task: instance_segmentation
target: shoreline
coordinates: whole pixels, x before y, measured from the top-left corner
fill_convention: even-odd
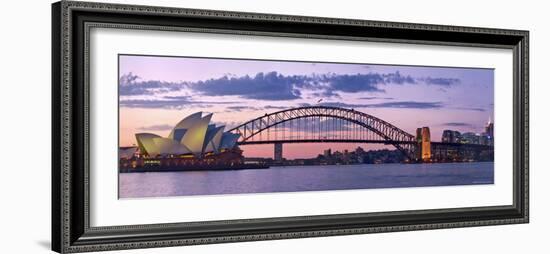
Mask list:
[[[206,167],[202,166],[190,167],[184,167],[184,168],[176,166],[172,167],[150,167],[128,168],[119,168],[119,173],[136,173],[159,172],[174,172],[197,171],[231,171],[236,170],[259,169],[269,169],[270,167],[269,165],[255,164],[242,164],[238,165],[229,166],[225,165],[219,165]]]
[[[437,164],[452,164],[481,163],[494,163],[494,161],[466,161],[464,162],[442,162],[420,163],[395,163],[363,164],[347,164],[305,165],[283,165],[251,164],[245,164],[234,166],[229,167],[220,165],[207,168],[199,166],[195,167],[188,167],[184,168],[178,167],[151,167],[133,168],[129,168],[119,169],[119,173],[142,173],[183,172],[190,171],[188,172],[211,171],[225,171],[246,170],[261,169],[261,170],[274,168],[297,167],[304,167],[327,166],[352,166],[363,165],[367,167],[374,165],[395,165],[428,164],[432,165]]]

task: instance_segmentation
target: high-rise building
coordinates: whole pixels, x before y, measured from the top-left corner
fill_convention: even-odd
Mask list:
[[[326,159],[330,158],[332,155],[331,149],[330,148],[323,151],[325,152],[323,154]]]
[[[356,159],[358,163],[364,163],[365,150],[361,147],[357,147],[355,151],[355,153]]]
[[[277,162],[282,162],[283,160],[283,143],[275,143],[274,146],[274,160]]]
[[[451,143],[451,141],[452,131],[450,130],[444,130],[442,134],[441,142],[446,143]]]
[[[472,132],[467,132],[463,134],[462,135],[462,143],[469,144],[480,144],[480,136]]]
[[[494,134],[494,123],[493,123],[489,121],[486,126],[485,129],[485,133],[490,136],[492,137]]]
[[[485,129],[485,133],[487,136],[487,145],[494,145],[494,123],[493,123],[490,121],[489,121],[486,126]]]
[[[442,139],[441,139],[443,143],[460,143],[461,139],[461,133],[457,131],[451,130],[444,130],[442,135]]]
[[[347,149],[344,150],[343,159],[343,163],[348,164],[349,164],[350,160],[350,155]]]
[[[491,140],[489,135],[487,133],[483,133],[479,135],[479,144],[482,145],[490,145],[490,140]]]

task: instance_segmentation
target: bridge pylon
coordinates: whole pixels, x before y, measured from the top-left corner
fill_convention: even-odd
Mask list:
[[[417,144],[416,148],[415,159],[418,161],[427,162],[431,161],[432,153],[431,148],[431,144],[430,131],[429,127],[424,127],[420,128],[417,128],[416,135]]]

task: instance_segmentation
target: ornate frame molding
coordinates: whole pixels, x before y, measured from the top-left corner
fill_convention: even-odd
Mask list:
[[[529,66],[528,31],[358,20],[233,12],[130,5],[63,1],[52,4],[52,238],[52,250],[65,253],[233,242],[402,231],[524,223],[529,222],[529,139],[528,78]],[[371,41],[514,49],[514,206],[483,207],[333,215],[164,224],[100,227],[89,227],[88,156],[88,77],[89,31],[92,27],[241,34],[249,35]]]

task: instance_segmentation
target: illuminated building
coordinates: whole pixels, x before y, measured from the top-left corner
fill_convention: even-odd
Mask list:
[[[488,133],[482,133],[481,135],[480,133],[478,140],[480,145],[489,145],[490,139],[489,135],[486,134]]]
[[[488,142],[487,140],[487,145],[494,145],[494,123],[493,123],[489,120],[485,128],[485,133],[487,136]]]
[[[442,136],[441,143],[457,143],[466,144],[483,145],[494,146],[494,125],[490,120],[485,127],[484,133],[478,133],[468,132],[461,134],[460,132],[452,130],[444,130]]]
[[[446,143],[460,143],[461,141],[461,133],[457,131],[451,130],[444,130],[442,136],[441,142]]]
[[[462,143],[467,144],[480,144],[480,137],[478,134],[471,132],[467,132],[462,135]]]
[[[136,138],[140,152],[144,156],[151,158],[162,156],[191,156],[197,158],[202,158],[206,154],[218,154],[225,150],[236,148],[236,144],[240,135],[231,133],[223,133],[224,126],[217,127],[213,124],[209,124],[212,116],[212,113],[202,117],[202,112],[197,112],[183,119],[175,126],[167,137],[162,137],[158,135],[149,133],[136,133]]]
[[[417,155],[420,160],[424,161],[430,161],[431,159],[431,147],[430,132],[429,127],[423,127],[421,128],[417,128],[417,141],[419,144],[419,150]]]

